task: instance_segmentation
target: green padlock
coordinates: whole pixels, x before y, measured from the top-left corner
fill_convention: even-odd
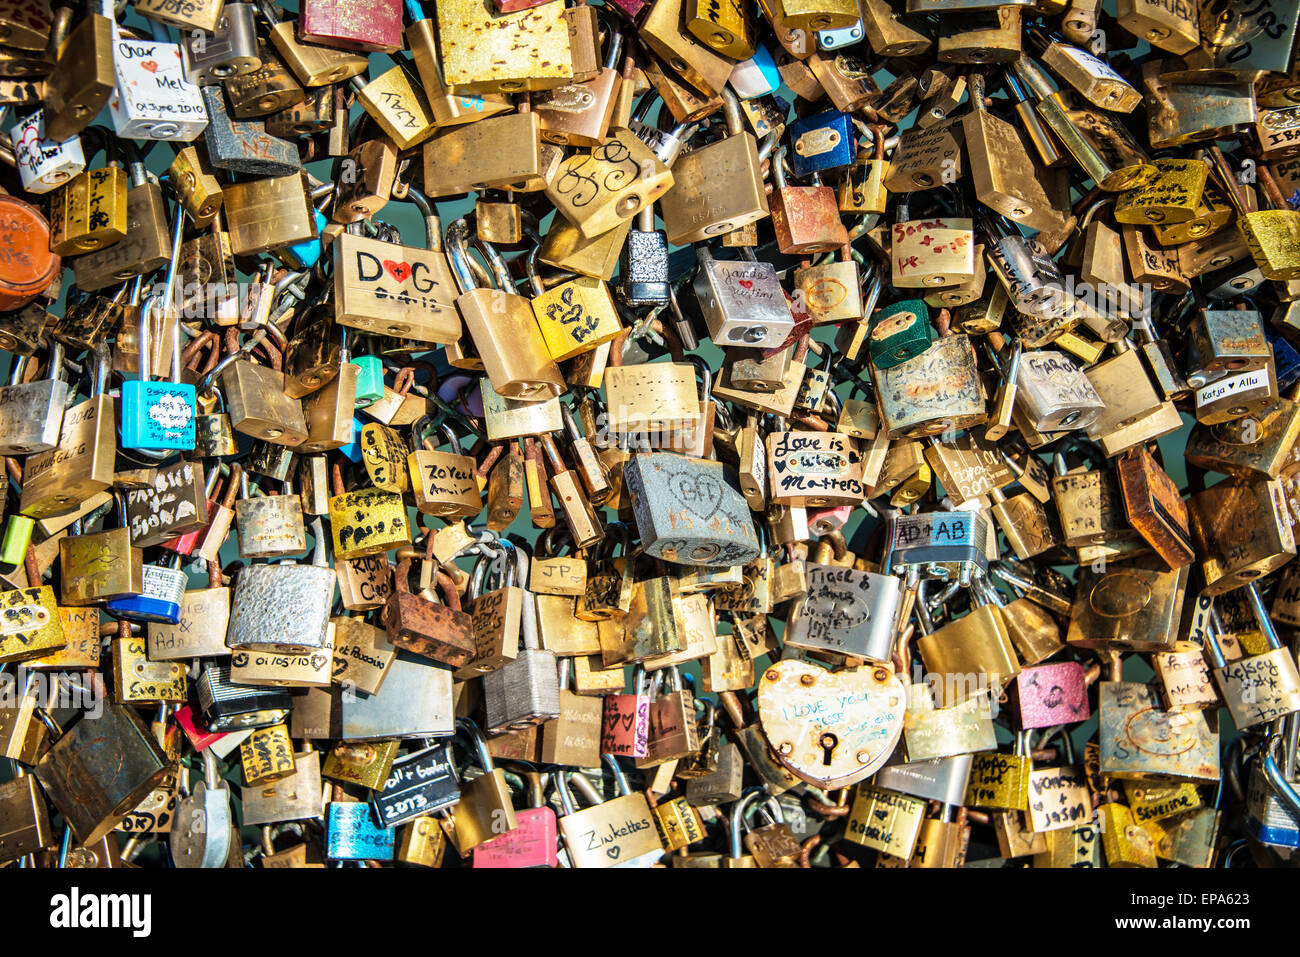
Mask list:
[[[20,515],[11,515],[7,522],[2,540],[0,540],[0,564],[16,566],[22,564],[31,541],[35,523],[33,519]]]
[[[908,299],[882,308],[873,319],[868,336],[868,347],[872,361],[878,369],[888,369],[920,354],[930,347],[934,338],[927,304],[922,299]]]

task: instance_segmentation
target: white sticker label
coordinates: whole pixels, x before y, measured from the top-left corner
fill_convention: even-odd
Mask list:
[[[1195,396],[1198,410],[1214,401],[1252,389],[1263,387],[1267,387],[1268,378],[1266,369],[1260,369],[1218,380],[1200,389]]]

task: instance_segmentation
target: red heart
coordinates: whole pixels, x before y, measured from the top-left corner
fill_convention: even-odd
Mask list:
[[[149,61],[142,61],[140,65],[151,73],[155,73],[158,68],[158,62],[151,60]]]
[[[753,280],[746,280],[742,279],[737,281],[739,285],[747,290],[751,290],[753,285]]]
[[[393,277],[398,283],[403,282],[411,275],[411,268],[409,264],[405,262],[397,262],[390,260],[383,260],[383,266]]]

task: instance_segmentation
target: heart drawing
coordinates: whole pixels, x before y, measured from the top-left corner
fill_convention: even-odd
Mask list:
[[[670,474],[668,478],[669,488],[680,504],[706,522],[717,513],[723,502],[723,491],[721,482],[715,477],[709,474],[696,474],[684,471]]]
[[[400,283],[405,281],[411,274],[411,268],[408,262],[397,262],[390,260],[383,260],[383,266],[396,281]]]

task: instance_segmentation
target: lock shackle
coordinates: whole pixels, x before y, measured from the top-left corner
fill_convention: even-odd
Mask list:
[[[728,840],[729,856],[734,860],[738,860],[743,857],[742,836],[749,831],[745,819],[750,807],[756,799],[766,795],[765,790],[760,786],[754,786],[744,791],[740,799],[733,803],[729,816]]]
[[[620,796],[627,796],[633,793],[623,770],[619,764],[617,758],[613,753],[602,753],[603,764],[611,771],[616,788]]]
[[[692,354],[684,356],[685,360],[695,367],[696,377],[701,387],[700,394],[700,403],[705,403],[711,400],[713,387],[713,372],[707,361],[701,356]]]
[[[788,148],[783,142],[774,152],[771,163],[771,170],[773,177],[775,189],[788,189],[788,181],[787,176],[790,171],[787,160]],[[905,209],[906,195],[900,203]]]
[[[569,774],[577,773],[558,768],[553,776],[556,791],[561,803],[562,816],[569,816],[575,814],[577,809],[572,793],[569,787],[568,780]]]
[[[485,582],[489,574],[495,574],[495,566],[501,559],[501,553],[493,555],[482,549],[477,549],[477,557],[472,569],[467,597],[470,601],[481,596]]]
[[[1096,216],[1103,208],[1114,204],[1115,198],[1113,194],[1107,194],[1100,197],[1086,207],[1079,218],[1077,228],[1081,234],[1091,223]]]
[[[469,244],[469,226],[466,218],[462,217],[455,220],[448,226],[445,239],[447,256],[450,268],[459,290],[463,294],[481,287],[470,266]]]
[[[510,539],[502,538],[499,543],[503,547],[494,560],[494,569],[497,575],[497,587],[508,587],[512,586],[525,587],[530,566],[530,557],[524,549]]]
[[[420,212],[424,223],[426,247],[433,251],[442,251],[443,245],[441,219],[432,203],[423,191],[416,187],[408,184],[406,188],[406,200],[414,204]]]
[[[917,597],[914,606],[920,632],[924,636],[932,634],[934,630],[934,625],[930,613],[928,590],[933,579],[921,578],[917,584],[916,589]]]
[[[202,753],[205,785],[210,791],[220,788],[221,770],[220,763],[212,748],[204,748]]]
[[[496,769],[496,765],[490,753],[487,740],[479,725],[470,718],[461,717],[455,720],[456,736],[466,738],[472,746],[484,771],[490,775]]]
[[[1027,99],[1026,92],[1036,100],[1044,100],[1053,96],[1057,89],[1047,73],[1033,60],[1023,54],[1011,63],[1010,68],[1004,74],[1005,80],[1010,88],[1014,79],[1018,99]]]
[[[1052,738],[1057,737],[1061,739],[1062,749],[1066,765],[1075,765],[1075,752],[1068,725],[1058,725],[1048,729],[1039,740],[1036,750],[1043,749]]]
[[[281,22],[279,9],[269,0],[253,0],[254,5],[261,14],[267,21],[269,25],[274,26]],[[414,1],[408,0],[408,3]]]
[[[970,583],[970,589],[975,596],[980,599],[980,605],[993,605],[1000,608],[1005,607],[1005,599],[982,571],[971,576]]]
[[[320,516],[316,516],[311,523],[311,528],[313,539],[313,546],[311,562],[313,566],[322,567],[328,567],[329,563],[326,554],[326,543],[328,536],[324,534],[323,521]]]
[[[1284,773],[1277,760],[1276,753],[1282,745],[1282,735],[1276,734],[1270,736],[1262,755],[1261,766],[1267,783],[1292,816],[1300,820],[1300,796]]]
[[[602,69],[609,70],[617,69],[624,46],[625,38],[622,30],[615,29],[609,17],[601,18],[598,13],[597,20],[606,26],[608,48],[602,62]]]
[[[1278,650],[1283,647],[1272,620],[1265,607],[1256,582],[1252,581],[1243,588],[1252,612],[1259,628],[1263,634],[1271,650]]]
[[[504,258],[493,244],[476,235],[472,243],[483,256],[491,275],[495,280],[495,287],[506,292],[514,292],[516,287]]]

